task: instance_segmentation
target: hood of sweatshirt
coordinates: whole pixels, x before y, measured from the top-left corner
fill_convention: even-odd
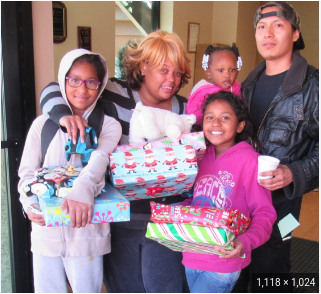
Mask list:
[[[88,54],[89,55],[97,55],[100,59],[106,71],[104,78],[100,86],[100,90],[97,96],[97,98],[95,102],[84,111],[83,117],[87,120],[90,114],[94,108],[101,94],[105,88],[106,85],[108,80],[108,68],[107,63],[103,56],[97,53],[94,53],[85,49],[79,48],[81,49],[75,49],[65,54],[61,60],[58,72],[58,80],[62,95],[67,104],[71,110],[72,112],[72,109],[66,95],[65,87],[66,79],[65,80],[66,75],[70,69],[75,59],[76,59],[81,56]]]
[[[207,157],[208,155],[211,159],[212,160],[218,160],[225,159],[223,158],[231,155],[236,152],[243,149],[244,150],[249,150],[254,151],[254,149],[251,145],[244,141],[243,141],[236,144],[232,147],[227,150],[223,153],[216,159],[215,158],[215,152],[214,145],[208,146],[206,149]]]

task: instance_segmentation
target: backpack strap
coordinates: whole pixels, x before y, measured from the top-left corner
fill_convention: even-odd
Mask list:
[[[50,143],[55,135],[59,128],[59,125],[58,125],[52,120],[48,118],[45,123],[42,129],[41,134],[41,145],[42,157],[41,168],[43,165],[45,156]]]
[[[101,103],[100,99],[99,98],[96,104],[88,119],[88,125],[93,128],[96,132],[97,136],[98,139],[99,137],[101,132],[104,119],[104,112]]]
[[[88,124],[96,131],[98,139],[100,134],[101,130],[103,124],[104,116],[105,115],[112,117],[118,121],[119,121],[118,114],[117,110],[115,106],[112,102],[106,101],[99,99],[94,109],[90,115],[88,119]]]
[[[99,99],[99,104],[100,102],[101,107],[103,110],[104,114],[113,118],[119,122],[120,122],[118,115],[117,109],[114,103],[111,102],[106,100]]]

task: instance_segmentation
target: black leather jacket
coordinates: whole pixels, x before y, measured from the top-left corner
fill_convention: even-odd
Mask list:
[[[319,186],[319,70],[307,64],[306,60],[295,51],[293,54],[292,64],[285,77],[282,85],[279,89],[261,123],[258,130],[258,138],[263,144],[263,150],[262,154],[273,156],[279,158],[282,164],[286,164],[293,174],[293,183],[282,189],[277,190],[272,193],[273,202],[276,203],[299,197]],[[250,108],[252,98],[257,80],[260,75],[265,68],[265,60],[251,72],[246,80],[242,84],[242,98],[247,101]]]

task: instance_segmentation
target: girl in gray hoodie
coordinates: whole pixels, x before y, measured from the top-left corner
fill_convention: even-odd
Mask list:
[[[66,274],[73,292],[102,292],[103,262],[102,256],[110,252],[110,230],[109,223],[90,224],[95,197],[99,194],[105,184],[104,176],[109,160],[108,153],[112,152],[118,143],[122,133],[120,123],[114,119],[105,115],[98,141],[98,146],[92,153],[89,161],[75,181],[71,190],[64,198],[62,209],[70,214],[71,226],[46,227],[43,216],[33,212],[31,207],[40,210],[37,195],[27,196],[23,189],[34,176],[35,171],[41,167],[42,158],[41,143],[41,131],[48,117],[41,115],[35,119],[30,129],[26,140],[19,170],[20,179],[18,187],[23,208],[32,222],[31,243],[31,250],[33,254],[33,264],[35,292],[56,292],[67,293]],[[58,76],[59,85],[64,98],[73,113],[81,116],[87,121],[107,83],[108,77],[108,70],[106,61],[101,55],[82,49],[76,49],[69,52],[62,58],[59,69]],[[69,163],[66,159],[64,146],[68,140],[68,134],[59,129],[50,143],[43,161],[43,167],[67,165],[81,166],[81,159],[79,154],[72,155]]]

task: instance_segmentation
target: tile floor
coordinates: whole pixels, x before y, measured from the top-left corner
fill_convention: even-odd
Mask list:
[[[311,192],[304,195],[302,204],[301,209],[299,223],[301,224],[294,231],[294,237],[297,237],[310,240],[319,242],[319,192]]]
[[[319,192],[311,192],[304,195],[302,204],[299,222],[300,224],[294,231],[294,236],[297,237],[310,240],[319,242]],[[102,293],[107,293],[105,286],[103,284]],[[69,293],[73,293],[72,292],[68,284]]]

